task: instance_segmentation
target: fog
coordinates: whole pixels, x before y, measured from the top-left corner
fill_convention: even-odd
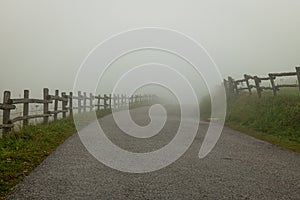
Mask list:
[[[72,90],[76,73],[84,59],[95,46],[110,36],[129,29],[144,27],[163,27],[179,31],[193,38],[205,48],[217,65],[223,77],[230,75],[235,78],[241,78],[244,73],[258,75],[264,75],[269,72],[290,71],[300,64],[299,54],[300,50],[300,1],[294,0],[246,0],[242,1],[234,0],[210,0],[205,1],[197,0],[184,1],[167,0],[163,1],[155,0],[149,1],[133,0],[129,1],[113,0],[108,1],[94,0],[83,1],[67,0],[46,0],[42,1],[34,0],[21,1],[11,0],[0,0],[0,70],[0,97],[5,89],[11,90],[14,96],[21,94],[23,89],[30,89],[33,96],[41,96],[43,87],[49,87],[52,91],[57,88],[66,91]],[[184,73],[196,88],[199,96],[204,88],[202,80],[196,77],[187,64],[178,65],[181,61],[153,51],[139,53],[133,57],[126,58],[120,63],[116,63],[114,69],[108,74],[109,78],[123,73],[124,66],[130,67],[155,55],[158,60],[167,59],[176,66],[178,70]],[[139,58],[137,63],[135,58]]]

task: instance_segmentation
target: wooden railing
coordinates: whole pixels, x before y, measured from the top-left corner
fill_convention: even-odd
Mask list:
[[[48,124],[49,119],[52,115],[55,122],[58,118],[58,114],[62,114],[62,118],[66,118],[68,114],[69,115],[73,115],[73,111],[76,110],[80,113],[90,111],[104,109],[112,109],[110,108],[118,109],[122,108],[127,105],[135,103],[145,102],[149,103],[154,100],[155,95],[142,95],[128,96],[123,94],[119,95],[104,94],[103,96],[99,95],[94,96],[91,92],[88,97],[86,92],[77,91],[79,92],[75,97],[71,91],[68,95],[65,92],[59,93],[59,90],[55,90],[54,95],[51,95],[48,88],[43,88],[43,99],[30,98],[29,90],[24,90],[24,94],[23,98],[11,98],[11,91],[5,91],[3,97],[3,103],[0,103],[0,110],[3,110],[2,123],[0,125],[0,129],[2,129],[2,133],[6,134],[11,131],[14,126],[14,123],[22,121],[22,126],[29,126],[29,119],[42,118],[44,124]],[[29,115],[30,108],[30,104],[43,104],[43,113],[41,114]],[[23,115],[11,119],[11,111],[15,109],[17,104],[22,104],[23,110]],[[53,108],[51,111],[49,104],[54,104]],[[77,107],[73,106],[75,101],[77,101]]]
[[[237,94],[241,91],[246,90],[251,94],[252,94],[252,88],[256,89],[259,99],[261,96],[263,91],[266,90],[271,90],[273,91],[273,95],[276,96],[278,91],[282,88],[289,87],[298,87],[300,91],[300,67],[295,67],[296,71],[294,72],[271,73],[268,74],[268,77],[263,77],[253,76],[245,74],[243,79],[235,80],[231,77],[228,77],[228,81],[224,79],[224,84],[225,88],[228,93],[233,93]],[[276,84],[275,81],[277,77],[294,77],[292,76],[297,77],[298,83],[296,84]],[[261,85],[262,81],[269,81],[270,85],[269,87]],[[246,87],[242,87],[243,83],[246,83]],[[250,83],[251,79],[253,83],[253,84]]]

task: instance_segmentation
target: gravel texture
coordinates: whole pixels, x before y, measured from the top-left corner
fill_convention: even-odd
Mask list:
[[[200,125],[197,137],[187,152],[178,160],[164,169],[146,174],[131,174],[117,171],[107,167],[90,155],[82,144],[76,133],[54,151],[50,156],[17,186],[7,199],[300,199],[300,154],[280,148],[225,127],[219,141],[211,153],[203,159],[198,159],[198,153],[208,124],[203,122]],[[105,117],[99,120],[104,130],[108,132],[108,137],[116,144],[125,149],[136,152],[145,152],[157,149],[167,144],[174,136],[179,123],[179,114],[175,111],[168,111],[168,120],[161,133],[149,139],[135,139],[121,132],[114,122],[111,115]],[[139,108],[131,111],[133,117],[138,124],[148,124],[147,108]]]

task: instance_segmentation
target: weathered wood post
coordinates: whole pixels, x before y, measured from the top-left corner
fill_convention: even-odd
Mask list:
[[[107,104],[108,106],[107,101],[108,99],[106,94],[104,94],[104,108],[106,111],[107,108]]]
[[[259,98],[261,98],[261,94],[262,90],[260,86],[260,84],[261,80],[256,76],[252,77],[254,78],[254,80],[257,92]]]
[[[78,91],[78,113],[81,113],[82,109],[82,98],[81,91]]]
[[[251,87],[249,81],[249,76],[245,74],[244,75],[245,81],[250,95],[252,95]]]
[[[125,93],[124,96],[124,103],[123,107],[126,107],[127,101],[127,97]]]
[[[121,94],[121,96],[120,107],[123,107],[123,94]]]
[[[58,108],[58,104],[59,100],[58,102],[59,94],[59,90],[55,90],[55,94],[54,107],[54,121],[58,120],[57,119],[58,113],[57,112]]]
[[[62,111],[63,118],[66,118],[66,114],[67,110],[68,99],[65,92],[62,92],[61,95],[63,99],[62,100],[62,110],[63,112]]]
[[[273,91],[273,95],[276,96],[277,96],[277,87],[276,87],[274,79],[276,78],[276,77],[269,73],[268,75],[269,75],[271,86]]]
[[[298,81],[299,91],[300,89],[300,67],[296,67],[296,72]]]
[[[124,95],[124,107],[126,107],[127,101],[127,97],[125,93]]]
[[[73,94],[71,91],[69,94],[69,112],[70,116],[73,116]]]
[[[114,109],[117,109],[117,95],[115,94],[113,94],[113,105]]]
[[[131,97],[132,96],[128,95],[128,107],[130,107],[131,103]]]
[[[234,87],[233,78],[229,76],[228,76],[229,90],[231,93],[234,93]]]
[[[9,108],[10,102],[11,93],[10,91],[6,91],[4,92],[3,101],[3,127],[4,125],[3,129],[3,133],[2,131],[3,135],[4,135],[11,131],[11,127],[9,127],[10,121],[10,109],[12,108]]]
[[[109,94],[109,109],[113,108],[112,107],[112,94]]]
[[[226,93],[228,93],[228,81],[225,79],[223,79],[224,88]]]
[[[29,101],[28,103],[29,95],[29,90],[24,90],[24,97],[25,103],[23,105],[23,116],[26,117],[29,115]],[[28,119],[24,119],[23,122],[23,127],[28,126],[29,122],[28,124]]]
[[[97,109],[99,112],[100,109],[101,97],[102,96],[98,95],[97,100]]]
[[[117,94],[117,108],[120,108],[120,96],[121,95]]]
[[[128,95],[128,108],[131,104],[131,97],[132,96]]]
[[[49,111],[49,105],[48,101],[49,97],[49,90],[48,88],[44,88],[43,91],[43,101],[44,99],[43,108],[43,115],[44,113],[43,122],[44,124],[48,124],[49,115],[48,117]]]
[[[87,96],[85,91],[83,94],[83,112],[86,112],[86,107],[87,105],[86,104]]]
[[[131,95],[130,98],[129,103],[129,105],[130,107],[133,103],[133,95]]]
[[[89,104],[90,108],[90,111],[94,110],[93,109],[93,105],[94,97],[92,93],[90,93],[90,106]]]

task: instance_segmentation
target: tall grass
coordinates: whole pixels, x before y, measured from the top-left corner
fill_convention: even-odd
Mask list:
[[[284,147],[300,152],[300,93],[298,89],[283,89],[278,92],[278,95],[274,97],[271,91],[264,91],[260,100],[255,93],[251,95],[245,92],[238,95],[228,95],[227,100],[227,110],[226,121],[227,125],[250,134],[254,136]],[[199,107],[204,107],[204,116],[209,116],[209,110],[210,104],[206,97],[201,103]]]

